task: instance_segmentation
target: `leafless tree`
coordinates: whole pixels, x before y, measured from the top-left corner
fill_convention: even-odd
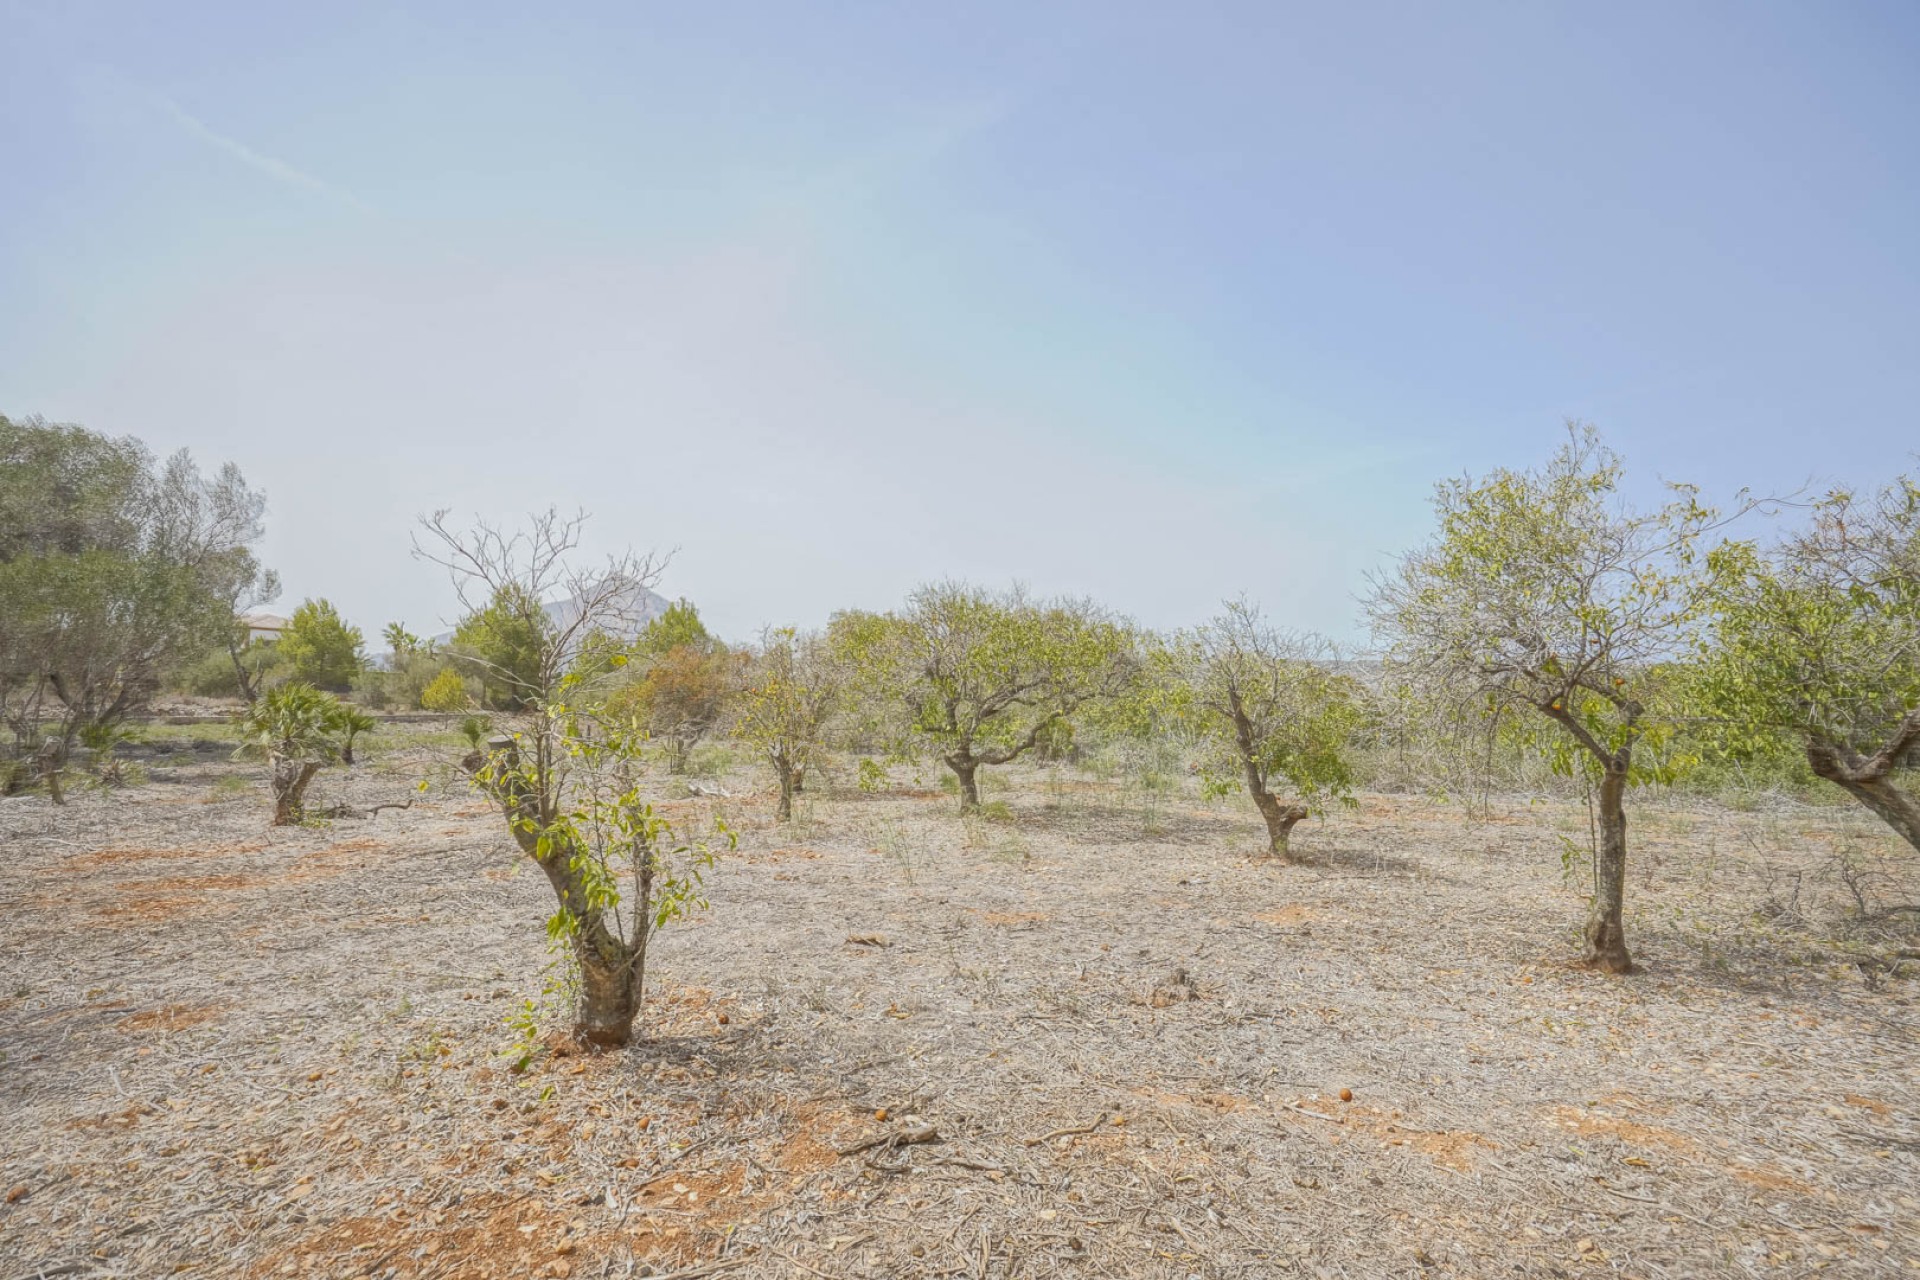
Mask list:
[[[495,666],[490,676],[511,686],[521,709],[500,732],[463,761],[476,786],[500,805],[519,848],[546,874],[581,979],[575,1033],[590,1044],[625,1045],[640,1007],[648,938],[657,924],[698,900],[698,870],[689,875],[672,859],[701,850],[678,844],[670,826],[637,796],[638,728],[595,719],[591,691],[626,663],[625,648],[641,621],[647,589],[659,578],[665,561],[652,555],[618,554],[589,570],[575,566],[585,514],[563,516],[551,509],[514,532],[483,522],[461,531],[450,526],[445,510],[423,519],[415,554],[446,569],[467,609],[506,609],[511,623],[536,639],[529,662],[516,670]]]

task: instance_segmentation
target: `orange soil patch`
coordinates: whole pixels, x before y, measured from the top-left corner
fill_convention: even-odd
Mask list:
[[[1342,1127],[1369,1135],[1391,1146],[1405,1146],[1421,1152],[1436,1163],[1460,1172],[1470,1171],[1476,1149],[1499,1150],[1498,1144],[1480,1134],[1464,1130],[1430,1130],[1404,1123],[1396,1114],[1371,1107],[1347,1104],[1317,1098],[1295,1100],[1295,1105],[1327,1119]]]
[[[1818,1190],[1809,1184],[1780,1171],[1764,1167],[1757,1168],[1738,1165],[1732,1165],[1729,1170],[1738,1181],[1765,1190],[1790,1193],[1805,1196],[1818,1196]]]
[[[570,1276],[583,1252],[587,1257],[603,1252],[608,1239],[604,1233],[589,1233],[581,1219],[569,1219],[538,1201],[492,1194],[468,1196],[459,1210],[416,1212],[399,1206],[387,1212],[350,1217],[322,1224],[307,1238],[260,1261],[250,1274],[260,1277],[278,1274],[288,1261],[303,1269],[352,1256],[382,1256],[396,1260],[402,1274],[414,1273],[415,1266],[445,1280],[499,1280]]]
[[[975,908],[967,908],[971,912],[979,916],[984,923],[1000,926],[1013,926],[1023,924],[1044,922],[1052,918],[1050,914],[1038,911],[1016,912],[985,911]]]
[[[375,866],[381,859],[354,855],[388,853],[392,848],[385,842],[368,836],[336,843],[302,855],[285,874],[286,879],[298,881],[326,878],[346,871]]]
[[[170,1032],[182,1030],[211,1021],[221,1013],[221,1006],[192,1006],[176,1004],[132,1014],[119,1020],[116,1024],[121,1031],[136,1032],[153,1030]]]
[[[1685,1155],[1695,1154],[1699,1148],[1693,1141],[1669,1129],[1643,1124],[1604,1113],[1586,1111],[1571,1107],[1559,1107],[1554,1112],[1557,1124],[1583,1137],[1606,1136],[1636,1146],[1658,1148]]]
[[[1607,1136],[1637,1147],[1659,1149],[1684,1157],[1701,1155],[1698,1144],[1683,1135],[1662,1127],[1643,1124],[1604,1113],[1561,1107],[1555,1112],[1558,1123],[1582,1136]],[[1809,1196],[1819,1195],[1818,1190],[1804,1181],[1770,1166],[1751,1166],[1729,1161],[1722,1165],[1732,1177],[1745,1184],[1766,1190]],[[1612,1095],[1602,1102],[1635,1105],[1626,1095]]]
[[[1272,911],[1257,913],[1253,919],[1270,924],[1282,926],[1290,926],[1308,922],[1320,918],[1320,912],[1296,905],[1283,907]]]
[[[239,842],[224,844],[181,846],[172,848],[140,847],[107,848],[69,856],[61,861],[64,869],[81,870],[99,866],[128,864],[152,860],[181,860],[244,855],[262,851],[268,847],[264,842]]]
[[[742,854],[730,859],[753,865],[773,863],[789,860],[817,860],[823,856],[818,851],[801,848],[776,848]]]
[[[1842,1100],[1847,1105],[1868,1110],[1877,1117],[1885,1117],[1891,1114],[1892,1108],[1885,1102],[1868,1097],[1851,1094],[1844,1094]]]
[[[224,874],[194,877],[174,877],[133,881],[116,886],[121,896],[121,901],[94,907],[93,915],[107,918],[126,917],[154,920],[164,919],[196,909],[204,909],[215,904],[208,892],[248,888],[267,883],[264,877],[250,875]]]

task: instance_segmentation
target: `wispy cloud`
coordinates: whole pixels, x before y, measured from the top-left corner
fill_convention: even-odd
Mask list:
[[[352,193],[277,158],[260,152],[235,139],[213,129],[169,98],[161,96],[157,100],[175,120],[191,134],[225,152],[257,171],[283,184],[299,188],[363,212],[372,212],[372,208]]]

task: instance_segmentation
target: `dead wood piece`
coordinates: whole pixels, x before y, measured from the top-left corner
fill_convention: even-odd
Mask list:
[[[657,1275],[653,1280],[695,1280],[745,1265],[750,1259],[743,1256],[726,1259],[718,1259]]]
[[[1024,1145],[1030,1147],[1042,1144],[1060,1137],[1083,1135],[1093,1132],[1107,1121],[1109,1114],[1103,1112],[1090,1123],[1082,1126],[1058,1129],[1040,1136],[1023,1140]]]
[[[867,946],[879,948],[885,948],[891,945],[890,940],[882,933],[860,933],[848,935],[845,941],[849,945]]]
[[[844,1158],[880,1147],[890,1148],[934,1142],[940,1139],[936,1126],[930,1123],[909,1118],[901,1127],[895,1131],[837,1151],[837,1155]]]

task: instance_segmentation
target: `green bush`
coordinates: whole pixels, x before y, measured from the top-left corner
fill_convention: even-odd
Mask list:
[[[451,668],[445,668],[425,687],[420,696],[420,705],[426,710],[450,714],[467,709],[471,705],[464,679]]]

